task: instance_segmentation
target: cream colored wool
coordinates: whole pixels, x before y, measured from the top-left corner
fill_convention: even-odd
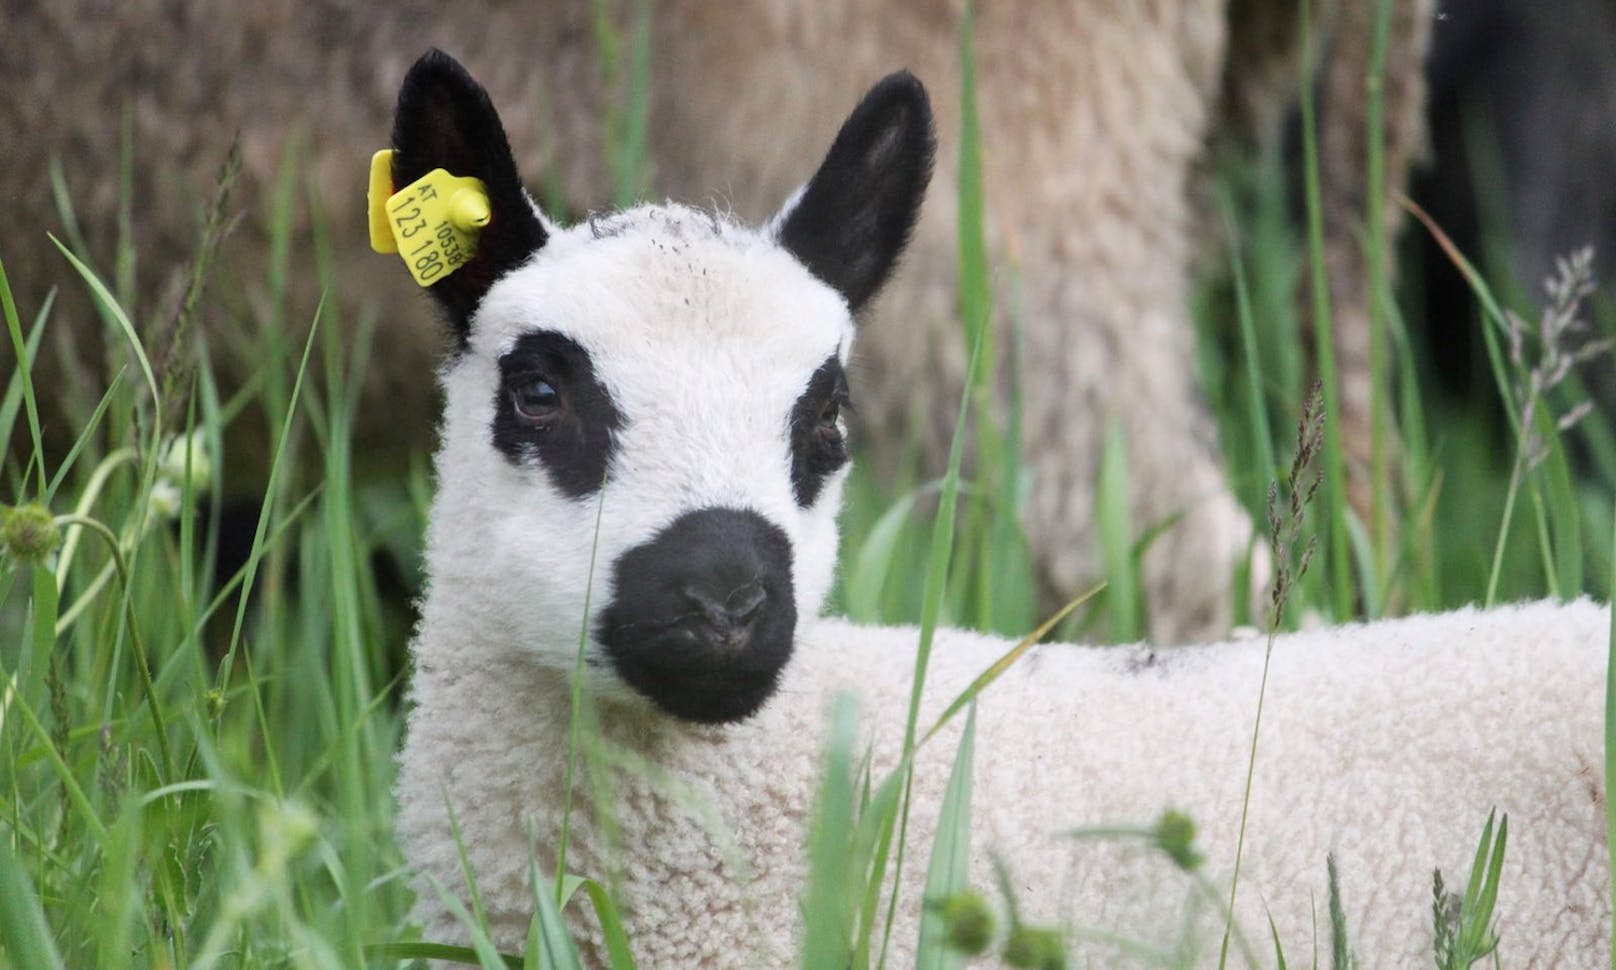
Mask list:
[[[504,109],[514,146],[535,184],[554,185],[581,212],[610,199],[600,134],[606,106],[588,2],[499,2],[452,8],[417,0],[381,5],[353,0],[169,3],[5,0],[0,63],[12,96],[0,98],[0,128],[21,133],[0,171],[0,198],[26,237],[2,253],[26,316],[68,270],[35,229],[59,228],[48,177],[56,156],[96,262],[111,272],[125,104],[133,154],[130,200],[141,323],[161,335],[196,237],[197,214],[234,130],[240,130],[245,171],[231,208],[244,210],[199,323],[226,388],[239,386],[262,366],[256,343],[239,333],[242,318],[279,328],[286,346],[299,347],[322,289],[309,219],[293,219],[286,305],[278,308],[269,287],[271,202],[280,166],[291,158],[322,201],[338,268],[330,323],[351,329],[378,312],[386,355],[371,362],[357,419],[355,452],[365,467],[397,468],[408,449],[425,445],[433,399],[420,379],[439,348],[438,328],[392,262],[367,252],[362,214],[364,161],[379,146],[404,67],[427,46],[442,46],[470,63]],[[1251,524],[1230,493],[1194,370],[1187,304],[1191,262],[1208,263],[1205,226],[1220,222],[1204,186],[1214,144],[1272,139],[1297,87],[1298,6],[1289,0],[1020,0],[980,4],[976,32],[992,261],[1003,297],[1014,279],[1023,300],[1024,435],[1033,484],[1025,521],[1049,593],[1063,602],[1098,574],[1092,522],[1094,457],[1109,425],[1126,433],[1137,530],[1172,519],[1143,562],[1154,633],[1163,640],[1215,635],[1229,622],[1231,562],[1244,555]],[[942,130],[937,185],[907,264],[864,339],[861,410],[879,463],[918,435],[940,459],[964,368],[954,309],[958,3],[953,0],[778,0],[748,4],[658,0],[655,9],[649,146],[655,192],[717,203],[755,221],[802,180],[852,98],[885,72],[906,65],[930,85]],[[69,284],[36,383],[62,395],[48,404],[47,432],[67,443],[86,417],[72,402],[97,400],[107,380],[93,316]],[[1331,253],[1348,303],[1337,313],[1344,346],[1361,347],[1364,293],[1349,281],[1361,269],[1360,152],[1350,130],[1337,140],[1345,157],[1324,173],[1350,184],[1330,197]],[[1400,133],[1417,127],[1428,0],[1400,0],[1392,109]],[[1331,61],[1326,117],[1361,129],[1362,58]],[[226,473],[238,493],[259,487],[269,435],[238,429]],[[1363,360],[1349,353],[1342,372],[1349,417],[1358,419]],[[1398,149],[1387,172],[1391,186],[1404,183],[1408,152]],[[1321,33],[1333,22],[1321,2]]]
[[[1257,951],[1271,957],[1266,918],[1272,914],[1292,965],[1307,965],[1315,943],[1327,953],[1325,854],[1336,853],[1351,943],[1363,967],[1430,965],[1432,868],[1460,889],[1489,809],[1509,813],[1509,847],[1498,907],[1503,966],[1571,968],[1609,966],[1609,912],[1601,728],[1608,608],[1582,602],[1474,609],[1280,637],[1273,650],[1237,911]],[[1198,825],[1207,874],[1227,891],[1265,644],[1258,640],[1166,650],[1038,646],[981,698],[977,731],[971,883],[991,887],[990,851],[1005,857],[1026,917],[1113,932],[1165,949],[1178,942],[1190,884],[1168,861],[1138,845],[1064,840],[1061,830],[1088,824],[1151,824],[1167,807],[1187,811]],[[804,625],[781,691],[753,721],[722,728],[683,726],[632,705],[601,708],[604,733],[673,781],[665,788],[633,775],[616,775],[623,901],[642,968],[787,968],[797,953],[805,836],[832,698],[842,690],[857,695],[878,771],[893,764],[902,733],[917,631],[826,620]],[[460,865],[442,805],[453,804],[491,925],[503,945],[520,948],[530,913],[527,824],[534,826],[540,866],[554,867],[569,714],[565,676],[527,663],[507,644],[481,638],[482,618],[464,615],[453,630],[428,625],[417,643],[416,710],[402,763],[400,835],[410,855],[436,883],[463,894]],[[962,717],[920,753],[904,888],[889,966],[911,966],[923,872]],[[988,637],[941,630],[933,649],[922,726],[1010,644]],[[586,800],[575,815],[568,869],[600,875],[606,865]],[[465,938],[423,878],[417,912],[430,939]],[[1073,966],[1134,967],[1112,946],[1080,943]],[[1195,966],[1215,965],[1218,923],[1203,918]],[[453,576],[438,575],[435,588],[455,596]]]

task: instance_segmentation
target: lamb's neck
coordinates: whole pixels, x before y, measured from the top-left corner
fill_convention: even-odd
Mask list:
[[[416,665],[412,691],[416,707],[429,709],[464,726],[481,725],[493,736],[504,736],[549,754],[565,755],[572,726],[575,667],[558,665],[554,658],[576,655],[577,642],[542,650],[518,643],[495,622],[434,623],[429,613],[417,634],[414,649]],[[594,674],[586,665],[582,700],[589,705],[590,722],[611,744],[646,754],[654,747],[669,743],[691,729],[653,711],[649,702],[635,696],[602,696]]]

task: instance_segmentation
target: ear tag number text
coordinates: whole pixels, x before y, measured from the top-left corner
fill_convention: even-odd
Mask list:
[[[398,252],[417,284],[428,287],[465,265],[475,253],[479,231],[490,222],[490,208],[487,193],[480,179],[454,176],[442,168],[434,169],[401,190],[387,195],[391,187],[392,152],[388,149],[373,156],[370,176],[369,213],[371,246],[377,253]]]

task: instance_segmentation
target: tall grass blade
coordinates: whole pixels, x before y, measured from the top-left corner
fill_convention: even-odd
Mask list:
[[[446,789],[442,793],[445,811],[470,905],[469,910],[454,893],[450,892],[429,875],[430,886],[450,911],[468,931],[479,962],[487,970],[497,970],[510,963],[497,950],[487,932],[487,923],[475,872],[469,860],[455,810]]]
[[[14,856],[9,839],[0,838],[0,931],[0,953],[18,970],[65,970],[66,965],[55,945],[53,935],[27,874],[29,870]]]
[[[1540,468],[1544,486],[1543,499],[1552,529],[1552,593],[1559,598],[1569,601],[1584,590],[1584,552],[1581,517],[1575,483],[1562,434],[1556,429],[1548,408],[1539,408],[1535,416],[1548,451]]]
[[[11,709],[21,714],[28,728],[46,756],[63,787],[70,802],[79,813],[98,846],[106,844],[108,837],[108,831],[73,771],[56,747],[50,734],[27,699],[15,690],[0,689],[0,696],[8,696]],[[0,684],[10,683],[12,676],[0,664]]]
[[[112,376],[105,391],[66,455],[62,460],[46,489],[43,501],[48,506],[86,447],[92,440],[114,398],[123,386],[124,371],[119,371]]]
[[[561,881],[566,873],[566,860],[570,841],[571,821],[575,791],[576,773],[586,698],[584,686],[585,676],[585,661],[589,636],[589,623],[601,524],[603,516],[606,489],[602,486],[598,499],[585,590],[574,669],[571,678],[567,758],[564,780],[564,797],[560,837],[557,847],[557,880],[555,896],[560,897]]]
[[[1370,444],[1370,480],[1371,504],[1368,534],[1373,569],[1365,573],[1367,590],[1377,590],[1389,570],[1393,541],[1391,472],[1389,465],[1390,438],[1388,392],[1389,347],[1387,313],[1379,295],[1389,277],[1385,251],[1387,243],[1384,218],[1386,207],[1384,100],[1386,62],[1393,0],[1377,0],[1372,27],[1370,68],[1367,83],[1366,125],[1367,157],[1367,191],[1364,242],[1368,279],[1364,281],[1365,292],[1369,294]]]
[[[853,927],[855,873],[850,871],[849,834],[853,829],[853,805],[856,787],[853,749],[856,741],[857,710],[853,698],[843,695],[836,698],[822,776],[808,838],[808,878],[803,905],[804,927],[802,970],[845,970],[849,961],[848,947]]]
[[[547,890],[548,883],[541,877],[535,864],[531,878],[535,908],[529,930],[525,962],[528,967],[546,970],[582,970],[581,958],[563,920],[556,895]]]
[[[1144,614],[1135,560],[1131,553],[1133,547],[1132,494],[1125,441],[1120,427],[1113,422],[1108,429],[1102,450],[1095,501],[1094,522],[1106,579],[1106,604],[1111,626],[1111,642],[1128,643],[1137,641],[1142,634]]]
[[[865,533],[843,585],[844,603],[847,615],[855,621],[869,623],[877,622],[883,618],[882,595],[891,573],[896,567],[904,527],[919,498],[938,487],[934,483],[912,490],[896,499]]]
[[[406,960],[432,960],[480,967],[483,963],[477,950],[471,947],[429,942],[380,942],[363,946],[363,952],[367,960],[401,961]],[[500,970],[521,970],[522,962],[518,958],[501,956]]]
[[[241,590],[224,662],[220,667],[219,689],[228,684],[233,660],[240,643],[245,622],[248,600],[261,560],[268,550],[265,539],[274,505],[274,499],[287,457],[286,450],[292,435],[292,426],[311,354],[320,328],[324,305],[323,298],[314,313],[292,389],[282,420],[264,494],[247,560],[243,567]]]
[[[1319,377],[1324,392],[1325,426],[1325,497],[1328,525],[1327,543],[1331,566],[1328,578],[1335,618],[1343,620],[1353,615],[1353,590],[1349,543],[1345,526],[1347,513],[1345,465],[1341,441],[1339,400],[1331,311],[1331,293],[1324,258],[1324,231],[1319,168],[1319,149],[1313,81],[1315,74],[1311,0],[1302,0],[1302,35],[1301,110],[1303,134],[1304,178],[1312,298]]]
[[[1473,952],[1483,953],[1496,947],[1496,939],[1489,941],[1492,929],[1507,843],[1508,829],[1508,815],[1504,814],[1499,820],[1496,839],[1490,847],[1490,853],[1486,861],[1486,875],[1480,893],[1477,897],[1473,912],[1474,920],[1468,927]]]
[[[1435,873],[1433,896],[1435,953],[1440,970],[1465,970],[1490,955],[1495,956],[1499,941],[1494,918],[1507,843],[1508,817],[1499,818],[1495,810],[1489,814],[1476,850],[1466,887],[1462,896],[1456,897],[1446,891],[1440,870]],[[1498,823],[1494,839],[1494,821]]]
[[[467,909],[458,897],[434,882],[432,887],[448,910],[465,927],[472,941],[471,947],[452,947],[440,952],[462,954],[456,957],[450,957],[487,970],[523,970],[524,959],[499,952],[489,937],[482,920]],[[424,944],[412,944],[419,947]]]
[[[1248,508],[1257,509],[1263,506],[1262,484],[1279,474],[1265,398],[1263,392],[1263,372],[1259,353],[1254,314],[1243,249],[1245,244],[1235,217],[1234,203],[1226,190],[1221,197],[1225,227],[1230,240],[1230,268],[1236,295],[1236,312],[1240,334],[1240,346],[1247,378],[1247,417],[1258,454],[1259,475],[1254,477],[1254,493],[1248,497]]]
[[[9,378],[4,396],[0,401],[0,454],[9,454],[11,437],[15,427],[16,418],[24,406],[25,381],[31,381],[33,367],[54,302],[56,290],[52,287],[36,316],[25,342],[25,353],[18,358],[18,365]],[[0,266],[0,290],[6,291],[1,294],[9,299],[9,290],[3,279],[3,266]]]
[[[647,154],[646,141],[650,108],[650,87],[652,28],[652,0],[634,0],[632,16],[628,102],[624,109],[618,166],[619,179],[614,201],[621,208],[637,202],[645,190],[647,181]]]
[[[1274,946],[1276,970],[1287,970],[1287,964],[1281,940],[1271,912],[1268,916],[1271,938]]]
[[[961,75],[960,135],[957,184],[958,293],[960,314],[967,347],[982,344],[982,363],[967,383],[980,405],[994,374],[992,341],[986,334],[991,325],[991,302],[985,229],[985,212],[980,125],[976,94],[976,70],[974,50],[974,4],[967,2],[963,8],[959,33],[959,60]]]
[[[53,156],[49,164],[48,175],[51,186],[53,203],[64,229],[64,233],[75,252],[88,259],[89,248],[83,234],[72,200],[72,195],[59,157]]]
[[[1351,952],[1336,860],[1333,852],[1327,855],[1328,911],[1331,934],[1331,970],[1353,970],[1356,964]]]
[[[602,73],[603,89],[616,93],[627,69],[626,88],[620,101],[614,99],[608,105],[602,120],[603,147],[607,162],[613,173],[613,203],[620,208],[627,207],[638,200],[645,187],[646,155],[645,143],[650,102],[649,82],[652,30],[651,0],[629,0],[629,48],[625,56],[622,27],[615,20],[612,0],[592,0],[591,22],[593,39]]]
[[[980,694],[1053,630],[1075,610],[1098,595],[1106,587],[1100,584],[1074,598],[1019,641],[987,669],[977,676],[944,710],[938,719],[920,740],[917,747],[925,745],[964,708],[975,701]]]
[[[588,898],[600,924],[611,970],[637,970],[624,921],[616,903],[605,886],[592,879],[582,880],[580,887]]]
[[[1525,485],[1539,514],[1544,501],[1537,484],[1537,475],[1530,473],[1525,448],[1533,428],[1524,427],[1516,408],[1526,402],[1517,402],[1509,380],[1499,335],[1508,333],[1510,323],[1483,277],[1424,209],[1405,197],[1398,198],[1401,205],[1422,223],[1444,254],[1459,271],[1482,308],[1488,325],[1481,328],[1489,363],[1505,413],[1517,437],[1517,455],[1505,501],[1503,517],[1496,540],[1484,605],[1491,605],[1496,597],[1516,499],[1520,486]],[[1548,473],[1550,493],[1548,508],[1555,525],[1552,551],[1543,527],[1538,530],[1546,580],[1564,596],[1576,595],[1583,572],[1581,530],[1575,497],[1566,486],[1569,473],[1550,466]],[[1548,450],[1548,462],[1563,461],[1563,440],[1545,405],[1535,408],[1536,427]],[[1577,588],[1566,585],[1567,573],[1578,581]]]
[[[926,882],[915,965],[917,970],[956,970],[965,964],[964,956],[948,946],[940,904],[942,900],[966,887],[970,852],[971,794],[973,779],[976,709],[973,703],[965,722],[939,815]]]
[[[1408,598],[1404,605],[1410,609],[1434,611],[1442,606],[1437,565],[1443,550],[1442,537],[1437,534],[1432,521],[1439,476],[1426,430],[1426,407],[1407,326],[1386,287],[1376,297],[1389,321],[1397,357],[1405,363],[1398,367],[1398,421],[1400,471],[1408,497],[1408,508],[1403,529],[1401,559],[1410,572],[1409,582],[1403,589]],[[1388,574],[1383,580],[1382,600],[1390,599],[1395,576]]]
[[[42,564],[32,567],[32,601],[33,619],[29,650],[19,668],[18,680],[26,697],[41,697],[41,689],[56,640],[55,631],[58,609],[57,591],[54,574]]]
[[[869,862],[863,869],[868,873],[858,914],[859,920],[852,963],[853,970],[866,970],[870,965],[870,953],[883,886],[883,879],[890,853],[901,799],[905,789],[905,776],[896,770],[872,793],[865,803],[859,821],[855,858]]]
[[[971,341],[966,376],[925,567],[925,580],[917,648],[899,770],[907,774],[912,770],[912,757],[916,746],[919,711],[935,632],[942,609],[952,555],[965,439],[973,392],[983,371],[989,335],[988,319],[984,313]],[[906,780],[898,821],[896,852],[886,930],[881,950],[884,965],[903,867],[910,802],[910,785]],[[960,28],[962,68],[974,62],[972,8],[968,3]],[[974,90],[969,69],[962,74],[962,95],[974,105]],[[962,143],[962,160],[981,150],[979,144],[969,147]],[[975,109],[962,107],[963,114]],[[874,873],[878,880],[885,874]]]
[[[12,379],[19,382],[34,446],[34,459],[38,472],[40,494],[47,492],[45,458],[39,410],[32,381],[31,364],[43,321],[37,322],[29,340],[25,341],[19,316],[3,265],[0,261],[0,309],[3,313],[12,348],[18,362],[18,369]],[[9,448],[10,419],[7,419],[4,438],[0,438],[0,443]]]
[[[161,399],[156,379],[142,343],[134,326],[118,301],[92,269],[59,240],[52,236],[51,241],[69,261],[80,275],[103,311],[111,317],[127,341],[143,376],[156,413],[161,414]],[[159,427],[161,422],[153,422]]]

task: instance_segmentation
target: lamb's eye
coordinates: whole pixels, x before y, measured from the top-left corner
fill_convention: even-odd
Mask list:
[[[840,423],[841,410],[845,402],[843,398],[837,397],[828,401],[821,410],[813,432],[817,442],[820,459],[829,462],[832,466],[837,465],[846,458],[846,447],[843,433]]]
[[[549,380],[542,377],[531,377],[523,379],[514,385],[511,391],[513,405],[518,413],[531,420],[546,420],[555,416],[561,405],[560,397],[555,387]]]
[[[807,509],[814,505],[825,482],[847,463],[848,445],[843,426],[843,415],[854,410],[840,358],[833,354],[811,375],[791,411],[787,431],[789,437],[792,463],[791,476],[795,499],[799,507]]]
[[[819,415],[819,424],[821,429],[836,429],[840,416],[841,402],[833,398],[825,406]]]

